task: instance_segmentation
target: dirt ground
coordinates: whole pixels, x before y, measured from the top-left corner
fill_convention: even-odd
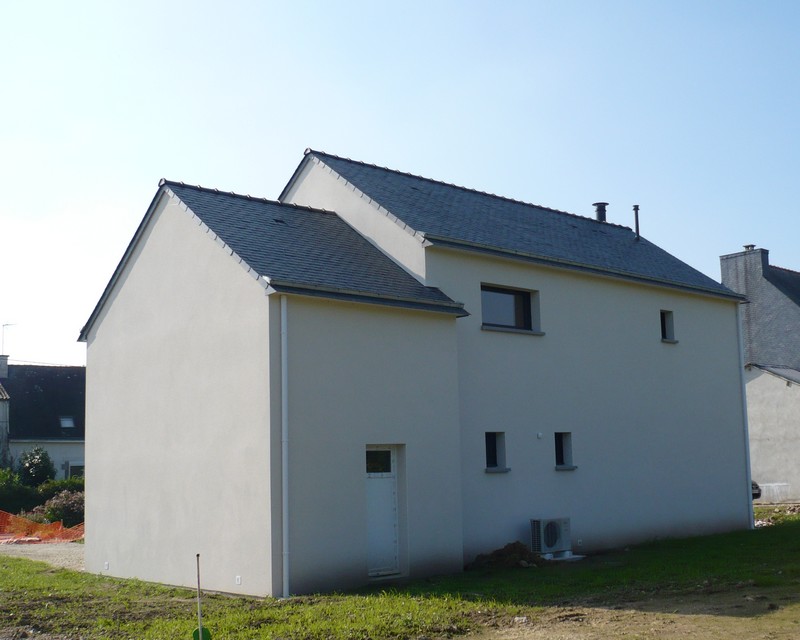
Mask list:
[[[646,640],[696,639],[705,640],[787,640],[800,638],[800,588],[794,593],[782,593],[744,585],[733,591],[678,597],[657,595],[643,600],[620,603],[613,607],[589,606],[549,607],[539,610],[535,616],[519,617],[512,620],[498,620],[495,626],[469,636],[470,640],[603,640],[611,638]],[[83,570],[83,545],[72,543],[57,544],[0,545],[0,554],[29,558],[76,570]],[[40,635],[25,629],[0,629],[0,640],[72,640],[63,636]]]
[[[688,638],[706,640],[787,640],[800,638],[800,604],[795,596],[772,597],[747,590],[741,592],[712,594],[682,598],[665,597],[621,604],[612,608],[594,607],[553,607],[544,609],[539,618],[516,618],[511,625],[488,630],[472,636],[472,640],[598,640],[612,638],[671,640]]]

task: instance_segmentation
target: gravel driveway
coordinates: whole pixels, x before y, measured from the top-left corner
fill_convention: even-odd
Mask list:
[[[72,542],[65,543],[15,544],[0,544],[0,555],[19,557],[45,562],[55,566],[78,571],[84,571],[84,545]]]

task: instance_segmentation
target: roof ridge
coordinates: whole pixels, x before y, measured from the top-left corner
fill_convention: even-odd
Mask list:
[[[773,269],[775,269],[787,272],[800,276],[800,271],[795,270],[777,266],[775,265],[768,265]]]
[[[291,203],[288,203],[263,197],[253,196],[249,194],[242,194],[232,191],[228,191],[191,184],[180,181],[174,181],[162,178],[159,182],[159,187],[173,185],[188,188],[207,193],[226,195],[251,201],[255,201],[278,206],[331,215],[337,215],[335,211]]]
[[[533,203],[456,184],[430,178],[420,175],[402,171],[379,165],[332,154],[307,147],[303,155],[317,154],[348,162],[381,170],[457,189],[470,193],[485,196],[512,203],[532,207],[546,211],[563,215],[594,223],[626,229],[631,229],[625,225],[611,222],[600,222],[590,217]]]

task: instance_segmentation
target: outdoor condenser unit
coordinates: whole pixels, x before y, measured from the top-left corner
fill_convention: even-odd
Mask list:
[[[533,553],[545,556],[552,554],[567,554],[571,551],[570,518],[557,518],[555,519],[531,519],[531,536]]]

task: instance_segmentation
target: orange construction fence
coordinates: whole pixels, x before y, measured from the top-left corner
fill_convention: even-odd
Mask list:
[[[0,510],[0,544],[7,543],[49,543],[75,541],[84,538],[84,523],[66,529],[61,522],[43,524]]]

